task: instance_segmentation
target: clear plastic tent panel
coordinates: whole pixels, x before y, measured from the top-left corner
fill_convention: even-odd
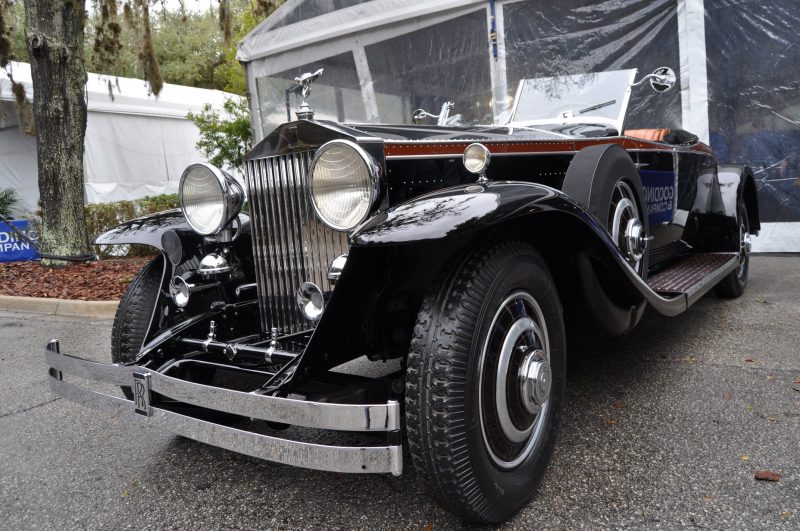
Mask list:
[[[294,79],[303,73],[324,68],[324,73],[312,87],[311,103],[317,118],[353,123],[411,123],[414,110],[421,108],[436,114],[445,101],[455,101],[452,117],[464,125],[492,123],[492,90],[484,34],[486,30],[486,12],[481,9],[446,22],[411,31],[363,47],[372,83],[369,96],[365,95],[352,52],[328,57],[256,79],[263,135],[267,134],[277,126],[294,118],[301,101]],[[372,116],[366,111],[372,97],[374,108]]]
[[[638,68],[638,78],[666,65],[678,73],[678,84],[669,93],[656,93],[646,84],[632,90],[624,128],[682,128],[709,139],[720,161],[752,164],[758,181],[762,221],[800,221],[800,2],[794,0],[618,0],[605,2],[524,0],[450,2],[446,0],[371,0],[290,0],[247,39],[244,48],[248,63],[262,137],[285,120],[294,118],[301,99],[290,91],[295,75],[325,67],[325,72],[312,89],[311,105],[319,118],[348,122],[411,123],[416,108],[437,114],[445,101],[456,102],[450,114],[454,124],[505,124],[509,119],[520,80],[612,71]],[[316,40],[301,42],[307,29],[312,31]],[[362,17],[372,17],[369,25],[358,25]]]
[[[677,73],[680,67],[677,12],[677,2],[673,0],[648,0],[590,3],[583,0],[561,0],[557,2],[527,1],[508,3],[503,6],[503,15],[507,69],[508,101],[512,100],[520,79],[549,77],[638,68],[640,76],[651,72],[659,66],[671,66]],[[679,83],[671,92],[663,94],[654,93],[645,85],[632,90],[625,128],[630,129],[674,127],[682,127],[680,88]]]
[[[365,47],[366,55],[376,93],[391,96],[396,106],[389,108],[378,107],[380,121],[386,123],[411,123],[413,112],[420,108],[437,115],[443,103],[452,100],[455,104],[450,116],[463,125],[492,123],[492,88],[487,53],[486,30],[486,11],[479,10],[442,23],[409,32]]]
[[[345,53],[271,75],[257,78],[257,88],[265,135],[281,123],[293,120],[301,101],[295,78],[306,72],[313,72],[320,68],[324,68],[324,75],[312,86],[312,101],[316,118],[344,122],[364,122],[366,118],[361,89],[352,53]]]
[[[761,220],[768,222],[800,221],[800,2],[796,0],[774,0],[767,2],[752,0],[705,0],[707,57],[709,80],[709,112],[711,145],[720,160],[744,163],[752,166],[757,180]]]
[[[366,42],[363,46],[369,78],[360,77],[352,52],[321,58],[282,72],[256,78],[263,136],[288,119],[292,119],[301,99],[290,90],[299,74],[325,67],[325,72],[313,89],[312,103],[318,118],[352,122],[409,123],[418,107],[437,115],[444,101],[456,102],[450,116],[460,125],[503,124],[508,121],[519,80],[636,68],[644,75],[662,64],[679,70],[676,0],[620,2],[624,7],[613,9],[607,4],[586,7],[582,1],[560,2],[556,5],[537,1],[497,2],[494,8],[503,22],[504,58],[490,42],[491,9],[488,2],[476,5],[470,13],[456,15],[438,24],[428,25],[418,19],[408,21],[406,31],[384,30],[386,37],[347,36],[356,48],[359,42]],[[646,86],[633,91],[626,128],[677,127],[681,125],[680,85],[669,94],[653,94]],[[266,22],[272,30],[363,3],[352,1],[331,2],[309,0],[289,2]],[[503,98],[494,98],[492,69],[506,90]]]

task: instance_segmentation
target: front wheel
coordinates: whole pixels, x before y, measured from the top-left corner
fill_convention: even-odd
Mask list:
[[[144,342],[146,334],[150,324],[159,292],[163,271],[163,258],[159,256],[152,260],[137,274],[129,285],[118,306],[112,327],[111,346],[111,357],[113,362],[117,364],[129,364],[134,362]],[[133,395],[130,387],[121,387],[123,394],[132,401]]]
[[[518,242],[505,242],[474,251],[442,277],[425,298],[417,319],[408,359],[405,402],[408,442],[416,472],[440,504],[463,519],[483,523],[497,523],[509,519],[531,498],[544,473],[552,453],[564,399],[565,371],[565,340],[562,310],[555,285],[545,262],[531,246]]]

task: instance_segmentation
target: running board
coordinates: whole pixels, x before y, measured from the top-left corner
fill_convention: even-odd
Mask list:
[[[654,275],[647,281],[643,280],[620,255],[616,255],[622,271],[651,307],[660,313],[667,316],[680,315],[739,265],[739,254],[734,252],[719,253],[694,253],[668,268]]]
[[[647,282],[648,287],[662,299],[671,300],[678,298],[684,298],[686,308],[692,305],[711,289],[727,275],[739,266],[739,253],[718,253],[699,253],[693,254],[649,278]],[[658,311],[658,305],[654,305]]]

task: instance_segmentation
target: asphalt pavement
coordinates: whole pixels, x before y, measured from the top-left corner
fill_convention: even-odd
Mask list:
[[[649,311],[640,326],[624,339],[581,346],[570,351],[566,410],[556,451],[543,483],[532,502],[506,525],[510,529],[640,528],[800,529],[800,257],[756,257],[752,257],[749,289],[741,299],[728,301],[709,295],[680,317],[666,318]],[[98,360],[108,360],[111,322],[0,311],[0,529],[140,528],[353,529],[447,529],[465,526],[430,501],[407,461],[403,476],[353,476],[304,470],[261,461],[97,414],[49,394],[42,352],[48,338],[59,337],[63,351]],[[766,470],[781,474],[778,482],[755,481],[755,472]]]

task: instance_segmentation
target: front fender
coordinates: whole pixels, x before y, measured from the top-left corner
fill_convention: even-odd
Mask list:
[[[98,245],[125,245],[135,244],[149,246],[167,254],[168,249],[175,249],[175,237],[165,235],[172,234],[177,236],[184,256],[197,255],[204,242],[204,238],[193,230],[189,225],[180,209],[174,209],[161,212],[127,221],[95,237],[91,244]],[[250,243],[250,224],[249,217],[245,214],[240,213],[238,217],[241,225],[240,235],[236,243],[237,248],[243,245],[245,252],[249,253]]]
[[[504,237],[530,240],[545,257],[558,284],[560,275],[567,281],[560,293],[578,290],[590,300],[585,305],[607,330],[617,335],[631,329],[641,316],[645,301],[664,315],[676,315],[687,309],[689,303],[684,295],[666,298],[654,292],[627,262],[600,222],[582,206],[561,192],[540,184],[495,181],[485,185],[459,186],[421,196],[388,211],[374,215],[351,234],[351,247],[348,259],[322,317],[292,376],[290,386],[296,386],[320,372],[365,354],[374,359],[382,357],[401,357],[405,354],[419,305],[447,260],[491,239]],[[576,280],[564,266],[571,259],[578,267]],[[595,263],[599,263],[615,277],[596,275]],[[620,289],[619,297],[609,298],[603,291],[616,286]],[[633,301],[620,308],[616,300]]]
[[[532,236],[531,231],[553,236],[559,253],[574,254],[581,252],[576,237],[582,241],[581,246],[586,248],[586,242],[591,242],[593,255],[659,312],[665,315],[676,315],[686,310],[688,303],[685,297],[665,298],[654,292],[642,278],[629,264],[600,221],[583,206],[562,192],[541,184],[509,181],[497,181],[486,184],[455,187],[418,197],[387,212],[376,215],[354,231],[350,239],[354,247],[397,247],[403,244],[428,243],[447,240],[485,229],[492,229],[500,236],[519,230],[528,231],[527,237]],[[580,228],[579,233],[560,234],[559,227],[568,221],[575,221]]]
[[[477,231],[496,225],[512,218],[546,208],[549,203],[556,202],[566,206],[572,201],[556,190],[540,184],[505,181],[486,184],[454,187],[421,196],[400,205],[390,211],[377,214],[356,229],[351,236],[351,243],[355,246],[383,246],[444,239]]]
[[[151,321],[138,359],[153,351],[156,347],[148,348],[147,343],[160,331],[166,327],[175,328],[183,318],[185,323],[194,323],[195,315],[191,313],[178,314],[158,310],[161,306],[166,305],[169,282],[174,276],[196,269],[200,260],[205,253],[215,250],[219,244],[213,240],[206,240],[189,226],[180,210],[174,209],[127,221],[108,231],[97,236],[91,243],[98,245],[145,245],[156,249],[164,255],[160,294],[156,300],[151,315]],[[249,216],[240,213],[238,217],[240,224],[239,236],[232,244],[247,279],[252,279],[253,273]],[[171,338],[176,333],[169,333],[154,344],[159,347],[167,338]],[[204,311],[190,306],[184,312]]]
[[[91,244],[98,245],[109,245],[136,244],[149,246],[164,251],[164,246],[162,240],[164,234],[169,231],[174,231],[180,237],[181,241],[192,242],[190,241],[201,242],[203,238],[193,231],[186,221],[180,209],[172,209],[127,221],[95,237]]]
[[[351,236],[351,244],[356,248],[404,247],[418,245],[435,246],[440,242],[470,235],[475,232],[491,233],[501,237],[515,234],[524,238],[532,238],[538,233],[553,237],[560,253],[573,254],[580,252],[590,242],[595,256],[623,278],[627,279],[628,284],[663,313],[673,315],[680,312],[675,300],[667,301],[655,294],[629,264],[600,221],[583,206],[561,192],[547,186],[533,183],[503,181],[477,185],[454,187],[418,197],[387,212],[377,214],[355,230]],[[575,222],[581,228],[578,233],[568,234],[563,228]]]

